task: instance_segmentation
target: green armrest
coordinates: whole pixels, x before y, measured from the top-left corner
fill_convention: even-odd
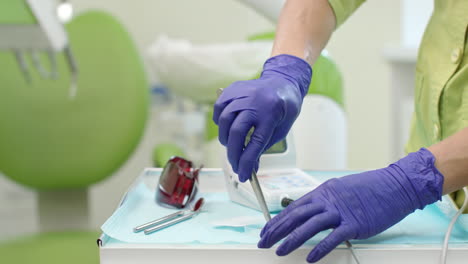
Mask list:
[[[218,137],[218,128],[216,124],[214,123],[213,118],[213,107],[210,107],[206,114],[205,134],[205,139],[206,141],[210,141]]]
[[[154,149],[153,154],[153,163],[155,167],[164,167],[164,166],[169,159],[173,156],[177,156],[184,157],[185,155],[183,150],[175,144],[173,143],[162,143],[157,145]]]
[[[461,208],[463,204],[465,198],[465,194],[463,190],[460,190],[454,193],[454,198],[455,202],[459,209],[460,208]],[[464,214],[468,214],[468,208],[466,208],[463,213]]]

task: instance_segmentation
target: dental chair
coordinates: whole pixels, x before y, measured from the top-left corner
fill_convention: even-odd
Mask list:
[[[129,158],[140,140],[146,123],[149,103],[148,86],[142,62],[129,35],[118,21],[110,15],[99,11],[89,11],[76,16],[66,27],[71,45],[79,70],[76,96],[72,99],[69,94],[70,75],[63,54],[59,54],[57,63],[58,79],[45,79],[35,70],[30,71],[30,81],[26,81],[16,62],[14,55],[8,52],[0,52],[0,149],[0,170],[8,179],[37,191],[37,202],[40,233],[0,243],[0,263],[42,264],[67,263],[88,264],[99,263],[97,240],[100,232],[89,228],[88,188],[93,184],[108,178]],[[43,65],[48,65],[45,56],[41,56]],[[27,57],[26,61],[32,69],[32,63]]]

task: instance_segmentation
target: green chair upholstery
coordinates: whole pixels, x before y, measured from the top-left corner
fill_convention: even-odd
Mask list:
[[[59,80],[43,80],[36,71],[32,70],[32,82],[28,85],[19,70],[13,54],[0,51],[0,124],[0,171],[12,180],[31,187],[41,189],[74,188],[84,187],[103,179],[111,174],[127,159],[139,141],[144,129],[148,107],[148,87],[142,64],[135,47],[128,34],[114,18],[104,13],[94,11],[77,16],[67,27],[71,43],[79,68],[78,93],[75,99],[69,99],[69,74],[63,57],[59,57]]]
[[[459,208],[461,208],[463,205],[465,198],[465,194],[463,190],[458,190],[460,191],[454,192],[450,195],[458,207]],[[463,213],[464,214],[468,214],[468,208],[466,208]]]
[[[275,32],[262,32],[264,33],[260,33],[252,35],[247,38],[249,42],[250,41],[273,41],[275,37]]]
[[[36,20],[28,6],[27,1],[9,0],[2,0],[0,3],[0,24],[36,24]]]
[[[342,75],[337,66],[332,59],[324,55],[320,55],[316,61],[314,65],[313,72],[313,77],[309,88],[308,95],[312,94],[321,95],[328,97],[337,103],[344,108],[344,99],[343,82]]]
[[[42,79],[36,71],[32,70],[32,82],[28,85],[19,70],[13,54],[5,52],[0,52],[0,140],[0,170],[5,176],[18,183],[42,191],[80,189],[102,180],[109,176],[119,168],[133,152],[142,136],[147,118],[149,102],[148,84],[142,62],[136,48],[129,35],[120,23],[110,15],[97,11],[89,11],[75,17],[66,27],[69,34],[70,42],[79,67],[78,92],[74,99],[69,98],[69,72],[63,56],[58,59],[59,78],[55,80]],[[96,242],[100,232],[79,231],[73,232],[68,231],[35,235],[10,242],[0,242],[0,263],[45,263],[49,264],[60,263],[98,263],[98,250]]]
[[[206,114],[205,136],[205,140],[208,141],[210,141],[217,138],[218,136],[218,128],[216,124],[214,123],[212,119],[214,110],[213,107],[210,106],[210,107]]]
[[[99,252],[96,242],[100,232],[71,232],[57,232],[40,234],[21,238],[0,246],[0,260],[6,261],[1,263],[18,264],[24,264],[35,263],[40,264],[59,263],[99,264]]]
[[[153,165],[156,167],[164,167],[167,162],[172,156],[176,156],[185,157],[185,154],[183,150],[175,144],[171,143],[160,143],[155,149],[154,147],[153,156]]]

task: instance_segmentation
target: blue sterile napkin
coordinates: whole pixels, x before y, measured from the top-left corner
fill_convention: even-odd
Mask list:
[[[259,224],[254,223],[246,228],[235,227],[231,228],[214,223],[221,223],[227,220],[241,216],[251,216],[260,220],[261,213],[255,210],[230,202],[227,193],[222,192],[216,193],[205,193],[198,195],[206,200],[201,213],[193,218],[149,235],[142,233],[134,233],[133,228],[137,226],[170,214],[179,210],[165,208],[156,204],[154,200],[154,192],[148,189],[144,183],[140,183],[132,190],[127,195],[125,201],[105,223],[101,228],[106,235],[117,240],[130,243],[201,243],[213,244],[226,243],[256,243],[260,229],[264,223],[259,222]]]
[[[119,241],[129,243],[191,244],[254,244],[258,242],[261,228],[265,223],[260,212],[237,204],[230,201],[227,193],[222,192],[204,193],[200,194],[205,200],[205,206],[200,214],[191,219],[149,235],[142,233],[133,233],[134,227],[172,213],[177,210],[164,208],[156,204],[154,200],[154,191],[148,188],[145,183],[139,182],[127,195],[124,202],[104,224],[101,230],[108,236]],[[436,204],[427,206],[424,210],[417,211],[386,231],[372,238],[365,240],[356,240],[352,243],[363,244],[441,244],[450,219],[448,215],[442,212]],[[468,243],[468,230],[458,223],[453,230],[450,243]],[[330,232],[326,231],[317,235],[306,243],[315,244]],[[242,219],[251,219],[250,223],[242,223]],[[240,225],[229,225],[239,219]],[[464,215],[460,221],[466,221],[468,216]]]

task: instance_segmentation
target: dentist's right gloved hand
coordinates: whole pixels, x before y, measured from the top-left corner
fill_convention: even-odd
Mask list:
[[[276,250],[277,255],[282,256],[289,254],[321,231],[329,229],[334,229],[329,235],[317,244],[307,257],[307,262],[315,262],[319,260],[344,241],[352,239],[365,239],[380,233],[398,222],[417,209],[422,209],[427,205],[441,199],[443,180],[443,176],[434,165],[435,159],[431,152],[424,148],[411,154],[385,168],[333,179],[322,184],[314,190],[292,203],[284,210],[267,223],[261,233],[261,239],[257,247],[264,248],[269,248],[282,239],[287,237]]]
[[[214,105],[213,121],[219,126],[219,141],[226,147],[229,161],[233,169],[239,176],[239,181],[244,182],[250,178],[253,169],[257,170],[259,157],[265,150],[286,137],[293,123],[299,114],[304,96],[307,94],[313,71],[307,62],[297,57],[289,55],[279,55],[266,60],[260,79],[235,82],[225,89]],[[246,136],[253,126],[255,129],[247,146],[245,146]]]

